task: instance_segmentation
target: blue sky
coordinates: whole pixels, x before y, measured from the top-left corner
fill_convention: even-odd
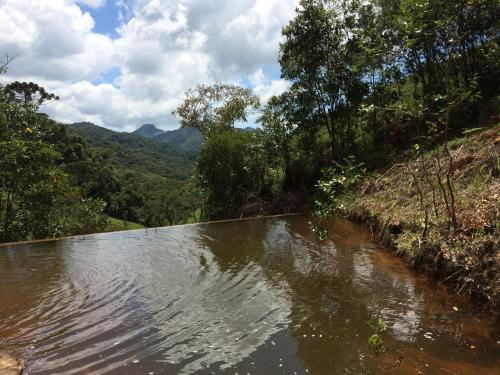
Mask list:
[[[178,120],[171,115],[172,110],[179,104],[186,90],[200,83],[228,82],[252,88],[262,101],[285,90],[288,84],[280,78],[280,71],[277,59],[282,27],[293,17],[297,0],[145,0],[1,0],[0,5],[0,51],[16,57],[3,80],[22,80],[38,82],[61,98],[44,109],[50,116],[61,122],[89,121],[116,130],[130,131],[145,123],[153,123],[164,130],[178,127]]]
[[[115,1],[106,1],[104,5],[96,8],[85,5],[80,5],[81,9],[86,12],[90,13],[95,23],[93,30],[94,32],[107,35],[114,39],[119,37],[117,30],[121,23],[119,19],[119,9]]]

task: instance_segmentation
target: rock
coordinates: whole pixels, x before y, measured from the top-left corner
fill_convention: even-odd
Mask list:
[[[18,375],[22,373],[23,368],[22,364],[15,356],[10,353],[6,351],[0,351],[0,375]]]

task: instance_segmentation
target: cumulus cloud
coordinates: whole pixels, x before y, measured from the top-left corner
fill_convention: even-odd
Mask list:
[[[288,89],[290,85],[290,83],[282,79],[271,79],[265,76],[263,69],[259,68],[258,70],[251,75],[249,80],[252,85],[254,91],[261,99],[264,102],[268,100],[273,96],[279,95]]]
[[[92,32],[94,21],[88,13],[84,13],[76,4],[61,0],[42,1],[32,0],[19,1],[13,0],[5,0],[0,3],[0,51],[16,58],[14,63],[10,66],[10,75],[15,76],[25,75],[38,79],[50,79],[63,81],[94,80],[104,70],[113,66],[113,42],[106,36]]]
[[[16,57],[9,70],[9,76],[1,79],[21,79],[37,81],[60,96],[60,101],[49,105],[44,109],[55,119],[66,122],[91,121],[115,129],[131,130],[146,122],[152,122],[164,128],[177,127],[177,121],[169,114],[180,101],[185,90],[199,83],[228,82],[248,82],[263,101],[287,89],[287,83],[275,76],[266,75],[263,66],[275,66],[282,29],[292,16],[298,0],[234,0],[229,3],[222,0],[114,0],[120,12],[121,24],[114,39],[93,31],[95,25],[91,15],[80,8],[79,4],[95,7],[101,7],[106,0],[22,0],[0,0],[0,51]],[[111,80],[105,77],[112,70],[120,71],[119,75]]]

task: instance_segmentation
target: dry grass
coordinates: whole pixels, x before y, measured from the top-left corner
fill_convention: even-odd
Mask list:
[[[450,145],[452,158],[451,177],[456,203],[457,228],[451,231],[446,206],[438,179],[439,172],[437,154],[443,170],[440,175],[444,186],[449,160],[442,148],[405,163],[396,166],[376,178],[367,178],[361,185],[358,193],[349,205],[350,217],[371,227],[385,245],[392,246],[415,266],[430,272],[452,284],[458,293],[468,295],[490,307],[500,307],[500,125],[470,137],[453,141]],[[428,231],[424,236],[424,207],[428,211],[429,219]],[[424,206],[420,202],[419,188],[422,193]]]

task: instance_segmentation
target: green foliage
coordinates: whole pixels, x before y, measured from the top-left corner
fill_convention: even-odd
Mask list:
[[[144,226],[136,223],[124,220],[117,219],[112,217],[107,217],[108,226],[106,227],[106,231],[108,232],[119,231],[124,231],[131,230],[142,229],[145,227]]]
[[[250,89],[246,89],[238,86],[225,84],[216,84],[211,86],[202,84],[194,88],[187,91],[183,102],[172,114],[180,118],[182,127],[193,127],[199,130],[205,138],[209,138],[211,135],[232,130],[236,121],[246,121],[247,114],[249,110],[258,108],[259,104],[258,98],[254,95]]]
[[[368,321],[368,325],[373,329],[373,333],[368,339],[368,343],[370,347],[374,350],[375,354],[377,354],[384,350],[384,346],[382,338],[382,334],[387,330],[385,322],[377,313]]]
[[[202,150],[198,161],[197,172],[198,184],[204,191],[206,195],[206,215],[211,218],[235,217],[250,196],[260,196],[264,189],[264,171],[262,163],[250,150],[252,135],[242,132],[225,132],[214,135],[210,138]]]
[[[328,230],[325,228],[315,224],[312,222],[308,222],[309,225],[313,233],[321,240],[325,240],[328,236]]]
[[[322,170],[323,174],[322,178],[318,181],[317,186],[319,190],[323,195],[323,201],[319,200],[315,201],[315,215],[325,218],[340,210],[341,211],[345,209],[342,200],[340,199],[340,195],[354,186],[364,175],[366,171],[363,167],[363,163],[356,163],[353,157],[345,158],[344,164],[337,163],[332,167],[327,167]]]
[[[104,207],[103,201],[94,200],[82,200],[79,189],[73,184],[73,179],[62,166],[63,156],[48,140],[54,136],[57,125],[46,116],[38,112],[38,107],[43,101],[56,97],[37,85],[16,82],[16,83],[0,90],[0,241],[12,241],[57,236],[102,229],[104,225],[100,215]],[[23,95],[19,97],[11,93],[24,91]]]
[[[235,131],[234,124],[246,120],[249,113],[259,107],[259,99],[248,89],[228,84],[200,85],[186,93],[183,103],[174,111],[183,126],[200,130],[206,141],[197,162],[195,152],[187,153],[160,140],[173,135],[161,134],[157,140],[108,130],[86,123],[66,127],[56,124],[38,111],[39,104],[58,98],[34,83],[13,82],[0,90],[0,238],[8,240],[96,230],[102,226],[100,210],[113,217],[150,226],[168,225],[207,218],[235,217],[248,211],[259,212],[275,197],[292,193],[298,196],[316,189],[321,197],[316,202],[316,212],[321,218],[344,209],[340,195],[353,187],[365,171],[357,161],[370,168],[377,168],[402,157],[417,143],[419,156],[442,141],[448,154],[448,137],[473,132],[486,117],[498,115],[499,60],[499,13],[498,0],[385,0],[365,1],[301,0],[294,17],[284,29],[279,58],[282,76],[290,82],[289,90],[265,104],[259,120],[261,127],[253,135]],[[449,214],[455,228],[454,194],[450,178],[452,162],[450,156],[447,171],[440,171],[446,196],[450,195]],[[312,228],[321,238],[327,235],[320,226]],[[8,60],[0,66],[0,73],[5,72]],[[198,143],[194,137],[187,148]],[[196,163],[196,185],[193,178]]]
[[[12,100],[16,100],[26,105],[35,103],[36,105],[40,105],[46,102],[59,99],[59,97],[52,93],[48,93],[44,88],[35,83],[31,82],[22,82],[16,81],[6,85],[4,88],[5,92],[10,98]]]
[[[119,133],[88,123],[70,125],[70,134],[76,134],[84,143],[88,144],[95,162],[82,162],[70,164],[72,172],[81,177],[80,186],[84,186],[91,196],[104,199],[107,203],[105,213],[115,218],[137,223],[150,227],[180,224],[187,222],[202,204],[199,192],[191,178],[194,171],[195,154],[183,152],[175,147],[152,139],[147,139],[135,134]],[[81,183],[85,176],[92,176],[87,183]]]
[[[293,83],[287,95],[294,101],[286,106],[293,109],[296,136],[309,133],[309,139],[326,134],[328,139],[327,146],[334,160],[340,161],[348,155],[354,155],[371,166],[378,167],[397,157],[398,153],[427,135],[431,144],[446,138],[444,126],[449,121],[449,131],[458,135],[460,128],[473,126],[478,117],[479,106],[493,108],[498,89],[498,59],[492,57],[498,55],[498,3],[493,1],[400,0],[364,2],[353,0],[342,2],[311,0],[302,0],[294,18],[283,30],[284,40],[280,47],[280,60],[283,76]],[[290,121],[292,111],[284,111]]]

